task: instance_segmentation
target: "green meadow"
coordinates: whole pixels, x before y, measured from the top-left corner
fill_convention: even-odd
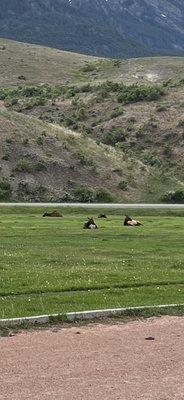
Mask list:
[[[6,207],[0,209],[0,318],[14,317],[108,308],[132,306],[144,306],[176,303],[180,304],[184,303],[184,211],[158,210],[141,210],[125,211],[141,220],[144,226],[132,228],[123,226],[124,210],[105,210],[108,216],[107,220],[96,218],[101,210],[62,209],[63,218],[42,218],[43,209],[37,208]],[[99,227],[99,230],[84,230],[83,225],[88,215],[94,217]]]

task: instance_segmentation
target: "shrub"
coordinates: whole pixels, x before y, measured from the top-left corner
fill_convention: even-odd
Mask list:
[[[124,180],[123,180],[119,182],[118,187],[120,189],[124,191],[125,190],[127,190],[128,184],[128,182]]]
[[[46,166],[43,160],[39,160],[39,162],[38,160],[34,166],[34,170],[38,172],[46,170]]]
[[[37,96],[34,102],[34,105],[39,106],[44,106],[45,105],[47,101],[46,97],[42,96],[39,96],[38,98]]]
[[[21,198],[23,196],[31,194],[30,188],[29,187],[28,182],[22,181],[20,182],[19,182],[17,191],[18,193],[18,197]]]
[[[68,202],[70,197],[73,201],[84,203],[85,203],[100,202],[98,203],[104,202],[109,203],[107,202],[111,202],[114,200],[110,192],[107,190],[103,188],[99,188],[95,190],[92,189],[82,185],[83,186],[78,186],[73,192],[73,193],[68,196],[67,195]],[[66,196],[65,199],[66,201]]]
[[[10,153],[6,152],[2,158],[2,160],[7,161],[10,159]]]
[[[79,159],[81,164],[87,166],[95,166],[93,159],[92,159],[85,154],[80,150],[76,153],[77,158]]]
[[[10,102],[14,99],[23,99],[25,98],[34,99],[33,103],[37,105],[44,105],[47,99],[52,99],[56,98],[67,90],[66,87],[59,85],[55,86],[49,85],[39,85],[37,86],[24,86],[26,87],[19,86],[15,88],[10,88],[0,89],[0,99],[3,100],[9,100],[11,105],[14,105]]]
[[[82,71],[85,72],[92,72],[96,70],[96,65],[91,63],[89,64],[90,63],[86,64],[83,68],[82,66]]]
[[[19,182],[17,191],[19,199],[24,199],[24,198],[29,196],[29,198],[39,201],[45,200],[45,195],[47,191],[47,189],[41,185],[38,185],[31,187],[28,182],[24,181],[20,181],[22,182]]]
[[[36,141],[37,144],[39,145],[43,145],[43,137],[41,136],[39,136]]]
[[[148,101],[157,100],[163,95],[164,95],[164,91],[162,87],[158,86],[153,86],[139,85],[141,86],[136,85],[132,85],[128,86],[122,85],[121,88],[120,93],[117,98],[119,103],[124,103],[124,104],[146,100]]]
[[[75,189],[73,194],[75,199],[75,201],[85,203],[89,203],[94,202],[95,198],[94,191],[92,189],[88,188],[85,186],[80,186]]]
[[[75,95],[76,95],[78,91],[76,87],[70,87],[67,92],[66,97],[69,98],[75,97]]]
[[[87,126],[83,127],[83,132],[87,134],[88,135],[92,134],[93,130],[90,126]]]
[[[100,203],[103,202],[110,203],[108,202],[113,202],[113,197],[109,191],[103,188],[98,188],[95,193],[95,201]]]
[[[83,84],[82,87],[81,85],[79,89],[81,93],[86,93],[91,92],[92,88],[90,85],[91,84]]]
[[[168,158],[172,156],[172,148],[169,144],[165,146],[163,150],[163,154],[167,157],[168,157]]]
[[[97,96],[93,98],[93,102],[96,103],[100,103],[104,102],[105,98],[105,97],[100,94],[98,95]]]
[[[70,117],[66,117],[64,120],[64,125],[67,127],[69,127],[75,124],[75,120]]]
[[[81,109],[77,110],[76,115],[76,119],[79,120],[84,120],[86,117],[86,113],[85,108],[79,108]]]
[[[142,155],[142,160],[144,163],[145,164],[152,166],[157,165],[155,164],[160,164],[159,160],[148,150],[145,150]]]
[[[123,172],[122,168],[116,168],[112,171],[115,173],[119,175],[120,176],[124,175],[123,174]]]
[[[117,83],[111,81],[107,81],[99,85],[95,86],[95,90],[100,93],[100,92],[104,92],[105,91],[107,93],[114,92],[118,92],[120,91],[121,85],[120,85]]]
[[[179,190],[166,192],[161,198],[162,203],[163,202],[172,203],[184,203],[184,190],[180,189]]]
[[[33,165],[31,161],[24,157],[24,158],[19,159],[19,160],[16,165],[15,170],[15,171],[20,172],[25,172],[29,173],[33,172]]]
[[[0,181],[0,201],[7,201],[11,199],[12,190],[11,185],[7,178],[2,178]]]
[[[117,59],[115,59],[114,61],[113,59],[113,64],[114,66],[119,68],[121,65],[121,60]]]
[[[30,139],[26,138],[24,140],[23,138],[22,144],[26,146],[29,144],[29,140]]]
[[[115,118],[121,115],[123,115],[124,111],[125,110],[121,107],[117,107],[119,108],[114,109],[111,113],[110,117],[113,118]]]
[[[119,142],[124,142],[126,139],[124,134],[121,129],[121,128],[115,126],[111,128],[113,129],[112,130],[105,133],[102,138],[102,142],[108,145],[114,146]]]

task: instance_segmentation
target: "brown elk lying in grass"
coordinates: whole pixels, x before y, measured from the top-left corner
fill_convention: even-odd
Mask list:
[[[131,218],[132,217],[126,216],[125,215],[124,226],[142,226],[142,223]]]
[[[85,223],[83,227],[83,229],[98,229],[98,227],[95,222],[93,218],[89,218],[88,216],[88,221],[86,222]]]
[[[62,214],[58,211],[54,211],[52,212],[45,212],[43,215],[43,217],[62,217]]]
[[[98,215],[98,218],[107,218],[107,215],[103,213],[102,213]]]

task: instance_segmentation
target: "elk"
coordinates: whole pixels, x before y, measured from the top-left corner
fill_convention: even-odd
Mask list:
[[[126,215],[125,218],[124,222],[124,226],[142,226],[142,223],[133,219],[130,217]]]
[[[45,212],[43,215],[43,217],[62,217],[63,215],[58,211],[54,211],[52,212]]]
[[[88,217],[87,223],[86,221],[83,227],[83,229],[98,229],[98,227],[95,222],[93,218],[92,217],[90,218]]]

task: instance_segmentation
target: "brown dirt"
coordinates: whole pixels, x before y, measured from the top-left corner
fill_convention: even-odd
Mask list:
[[[1,360],[0,367],[0,399],[5,400],[37,400],[93,400],[97,399],[112,400],[136,400],[140,399],[149,400],[183,400],[184,386],[183,378],[184,374],[184,317],[164,317],[111,325],[94,325],[30,332],[24,332],[13,337],[0,338],[0,347]],[[155,340],[145,340],[151,336]]]

